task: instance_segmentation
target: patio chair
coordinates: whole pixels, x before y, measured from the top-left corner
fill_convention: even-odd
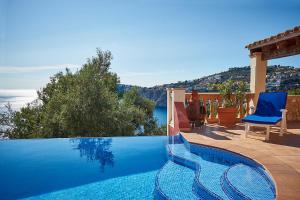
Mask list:
[[[287,110],[284,108],[286,108],[287,94],[286,92],[273,92],[269,93],[265,92],[263,92],[259,94],[257,105],[257,106],[254,113],[243,118],[241,122],[245,122],[245,136],[246,138],[250,128],[250,126],[261,126],[266,127],[267,130],[266,137],[267,142],[269,139],[270,130],[270,126],[276,125],[280,122],[281,129],[280,130],[280,136],[283,136],[283,132],[286,132],[287,127],[286,118],[286,114]]]

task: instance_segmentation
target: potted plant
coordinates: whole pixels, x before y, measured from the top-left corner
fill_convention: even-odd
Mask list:
[[[238,108],[242,103],[244,101],[246,89],[246,83],[242,81],[238,81],[228,80],[224,82],[225,83],[215,85],[218,90],[219,90],[220,94],[222,97],[222,106],[218,108],[218,112],[219,124],[227,127],[231,127],[235,125]]]

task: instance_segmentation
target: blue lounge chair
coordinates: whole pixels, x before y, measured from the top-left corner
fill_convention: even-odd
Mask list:
[[[267,128],[266,140],[270,140],[269,139],[270,126],[278,124],[280,122],[281,127],[280,131],[280,135],[282,136],[284,131],[285,132],[287,128],[286,119],[286,114],[287,110],[284,108],[286,108],[287,94],[286,92],[274,92],[270,93],[264,92],[259,94],[259,96],[257,104],[257,108],[256,108],[254,113],[243,118],[242,121],[245,122],[245,136],[246,138],[249,131],[251,125],[254,126],[262,126]]]

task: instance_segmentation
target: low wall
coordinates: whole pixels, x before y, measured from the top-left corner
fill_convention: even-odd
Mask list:
[[[183,102],[175,102],[174,105],[174,127],[168,125],[169,130],[168,135],[170,136],[175,135],[181,131],[186,131],[190,130],[190,126],[189,121],[187,117],[187,114],[185,109],[184,104]]]
[[[288,109],[287,116],[287,120],[290,121],[300,121],[300,95],[288,95],[287,102],[287,111]]]

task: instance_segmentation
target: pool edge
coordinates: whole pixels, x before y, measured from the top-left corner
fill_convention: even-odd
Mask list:
[[[273,175],[271,171],[272,170],[269,170],[267,166],[266,166],[261,162],[255,158],[252,157],[241,152],[239,152],[229,149],[214,145],[215,144],[209,144],[201,143],[198,139],[196,143],[190,140],[190,139],[186,137],[187,136],[185,135],[189,133],[185,133],[180,132],[180,134],[188,143],[198,145],[202,145],[208,147],[210,147],[233,153],[251,160],[261,165],[267,172],[270,177],[274,183],[275,189],[275,198],[278,199],[286,199],[285,197],[278,192],[279,188],[275,177]]]

